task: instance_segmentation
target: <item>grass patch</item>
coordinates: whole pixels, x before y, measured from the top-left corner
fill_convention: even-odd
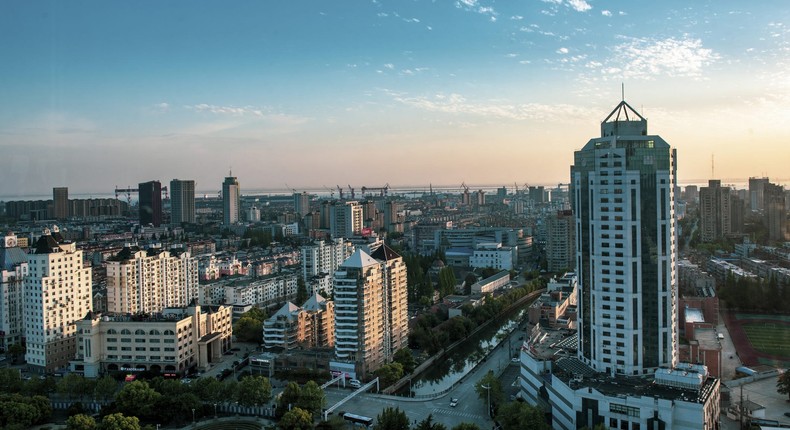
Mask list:
[[[754,349],[760,352],[767,354],[783,357],[790,359],[790,326],[782,324],[776,324],[766,320],[764,323],[757,323],[743,324],[742,327]]]

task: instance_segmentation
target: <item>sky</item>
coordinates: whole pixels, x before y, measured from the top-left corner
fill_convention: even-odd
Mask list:
[[[649,134],[658,134],[678,150],[679,183],[701,183],[712,177],[735,183],[752,176],[767,176],[779,183],[790,183],[790,3],[785,0],[745,1],[443,0],[245,1],[7,1],[0,3],[0,197],[50,194],[53,186],[68,186],[71,194],[104,193],[149,180],[194,179],[198,190],[217,191],[230,170],[246,191],[380,186],[557,184],[567,182],[574,152],[600,133],[600,123],[623,97],[648,120]]]

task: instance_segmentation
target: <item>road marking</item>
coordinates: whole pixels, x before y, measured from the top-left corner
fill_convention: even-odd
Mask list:
[[[461,417],[466,418],[476,419],[481,417],[483,415],[477,414],[467,413],[456,410],[440,408],[434,408],[431,413],[437,414],[441,414]]]

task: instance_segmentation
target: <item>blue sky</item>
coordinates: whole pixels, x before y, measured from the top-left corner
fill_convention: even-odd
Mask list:
[[[72,193],[98,193],[148,180],[195,179],[199,190],[217,190],[230,167],[244,189],[279,189],[343,185],[481,184],[566,183],[573,152],[599,132],[598,124],[619,101],[623,82],[626,99],[649,119],[650,132],[659,134],[678,149],[680,182],[707,180],[711,174],[711,156],[715,156],[715,176],[728,182],[763,174],[782,181],[790,177],[790,129],[790,4],[785,1],[641,1],[543,0],[521,1],[240,1],[234,2],[6,1],[0,9],[0,196],[47,194],[53,186],[69,186]]]

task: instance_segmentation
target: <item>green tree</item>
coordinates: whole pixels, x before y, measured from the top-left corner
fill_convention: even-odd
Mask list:
[[[139,419],[135,416],[125,416],[121,413],[116,413],[108,415],[103,418],[99,428],[101,430],[141,430]]]
[[[299,399],[301,392],[301,390],[298,384],[294,382],[289,382],[286,386],[281,394],[277,404],[277,410],[276,408],[277,415],[281,416],[287,411],[298,404]]]
[[[312,430],[312,414],[309,412],[298,407],[295,407],[286,412],[278,423],[278,428],[286,430]]]
[[[509,402],[500,407],[497,414],[497,420],[501,425],[503,430],[518,430],[526,428],[538,430],[549,430],[550,428],[546,422],[544,416],[543,411],[538,408],[523,402]]]
[[[409,428],[409,418],[403,411],[398,408],[386,407],[381,413],[377,415],[376,423],[373,428],[375,430],[403,430]]]
[[[113,398],[115,394],[118,389],[118,382],[113,378],[109,376],[105,376],[96,381],[94,389],[94,394],[95,398],[101,402],[106,402]]]
[[[36,422],[39,414],[35,407],[23,401],[4,400],[0,402],[0,428],[9,429],[24,429],[29,427]]]
[[[269,380],[262,376],[246,376],[240,381],[238,385],[236,398],[240,405],[247,406],[258,406],[267,403],[272,398],[272,387]]]
[[[192,390],[195,395],[197,395],[200,400],[210,402],[217,402],[227,398],[235,398],[235,394],[230,397],[225,396],[223,392],[223,383],[212,377],[202,377],[192,382]]]
[[[442,296],[450,295],[455,293],[455,289],[457,282],[454,273],[453,269],[450,267],[445,267],[439,271],[438,276],[438,288]]]
[[[471,286],[477,282],[477,277],[474,273],[470,272],[465,276],[464,281],[464,294],[466,295],[470,295],[471,293]]]
[[[97,424],[93,417],[85,414],[77,414],[69,417],[66,421],[66,430],[97,430]]]
[[[23,385],[20,373],[18,369],[6,368],[4,369],[0,369],[0,392],[5,393],[16,393],[21,391]]]
[[[166,379],[162,377],[155,377],[148,382],[151,388],[163,396],[177,396],[189,392],[190,390],[189,386],[181,382],[181,380],[175,379]]]
[[[203,405],[199,398],[194,393],[183,393],[176,395],[161,396],[156,402],[154,406],[154,411],[156,420],[163,423],[178,422],[185,422],[192,418],[192,410],[196,410],[196,415],[201,416]]]
[[[410,374],[415,370],[416,364],[412,351],[408,348],[402,348],[395,353],[393,358],[395,362],[402,364],[404,374]]]
[[[153,415],[153,407],[162,395],[150,387],[146,382],[140,381],[134,381],[125,385],[117,394],[115,399],[117,410],[125,414],[144,417],[149,417]]]
[[[25,347],[19,343],[11,344],[8,349],[8,353],[12,355],[12,363],[17,363],[20,357],[22,357],[25,353]]]
[[[263,323],[266,318],[266,314],[264,310],[256,307],[254,307],[242,315],[233,327],[233,333],[239,342],[249,342],[262,343],[262,335]]]
[[[380,378],[381,386],[387,387],[393,384],[402,378],[404,374],[403,367],[400,363],[394,362],[383,365],[373,373]]]
[[[324,407],[326,402],[325,393],[317,383],[313,381],[308,381],[300,390],[300,394],[297,403],[297,407],[310,412],[313,414],[320,413]]]
[[[347,430],[347,423],[344,419],[336,415],[332,415],[334,416],[330,416],[328,420],[319,422],[316,426],[315,430]]]
[[[493,371],[489,370],[487,374],[482,377],[475,385],[475,389],[483,403],[484,401],[486,405],[490,404],[492,409],[495,410],[497,405],[501,404],[504,399],[504,393],[501,385],[501,381],[494,375]]]
[[[417,424],[416,430],[447,430],[446,426],[440,423],[433,422],[432,414],[430,414],[423,420]]]
[[[92,394],[95,386],[95,382],[84,377],[73,373],[71,373],[61,378],[57,383],[56,390],[59,394],[67,396],[71,401],[77,399],[82,400],[83,398]]]
[[[478,425],[477,425],[473,423],[460,423],[452,428],[452,430],[481,430]]]
[[[780,394],[785,394],[790,396],[790,371],[786,371],[778,377],[777,386],[777,392]]]

